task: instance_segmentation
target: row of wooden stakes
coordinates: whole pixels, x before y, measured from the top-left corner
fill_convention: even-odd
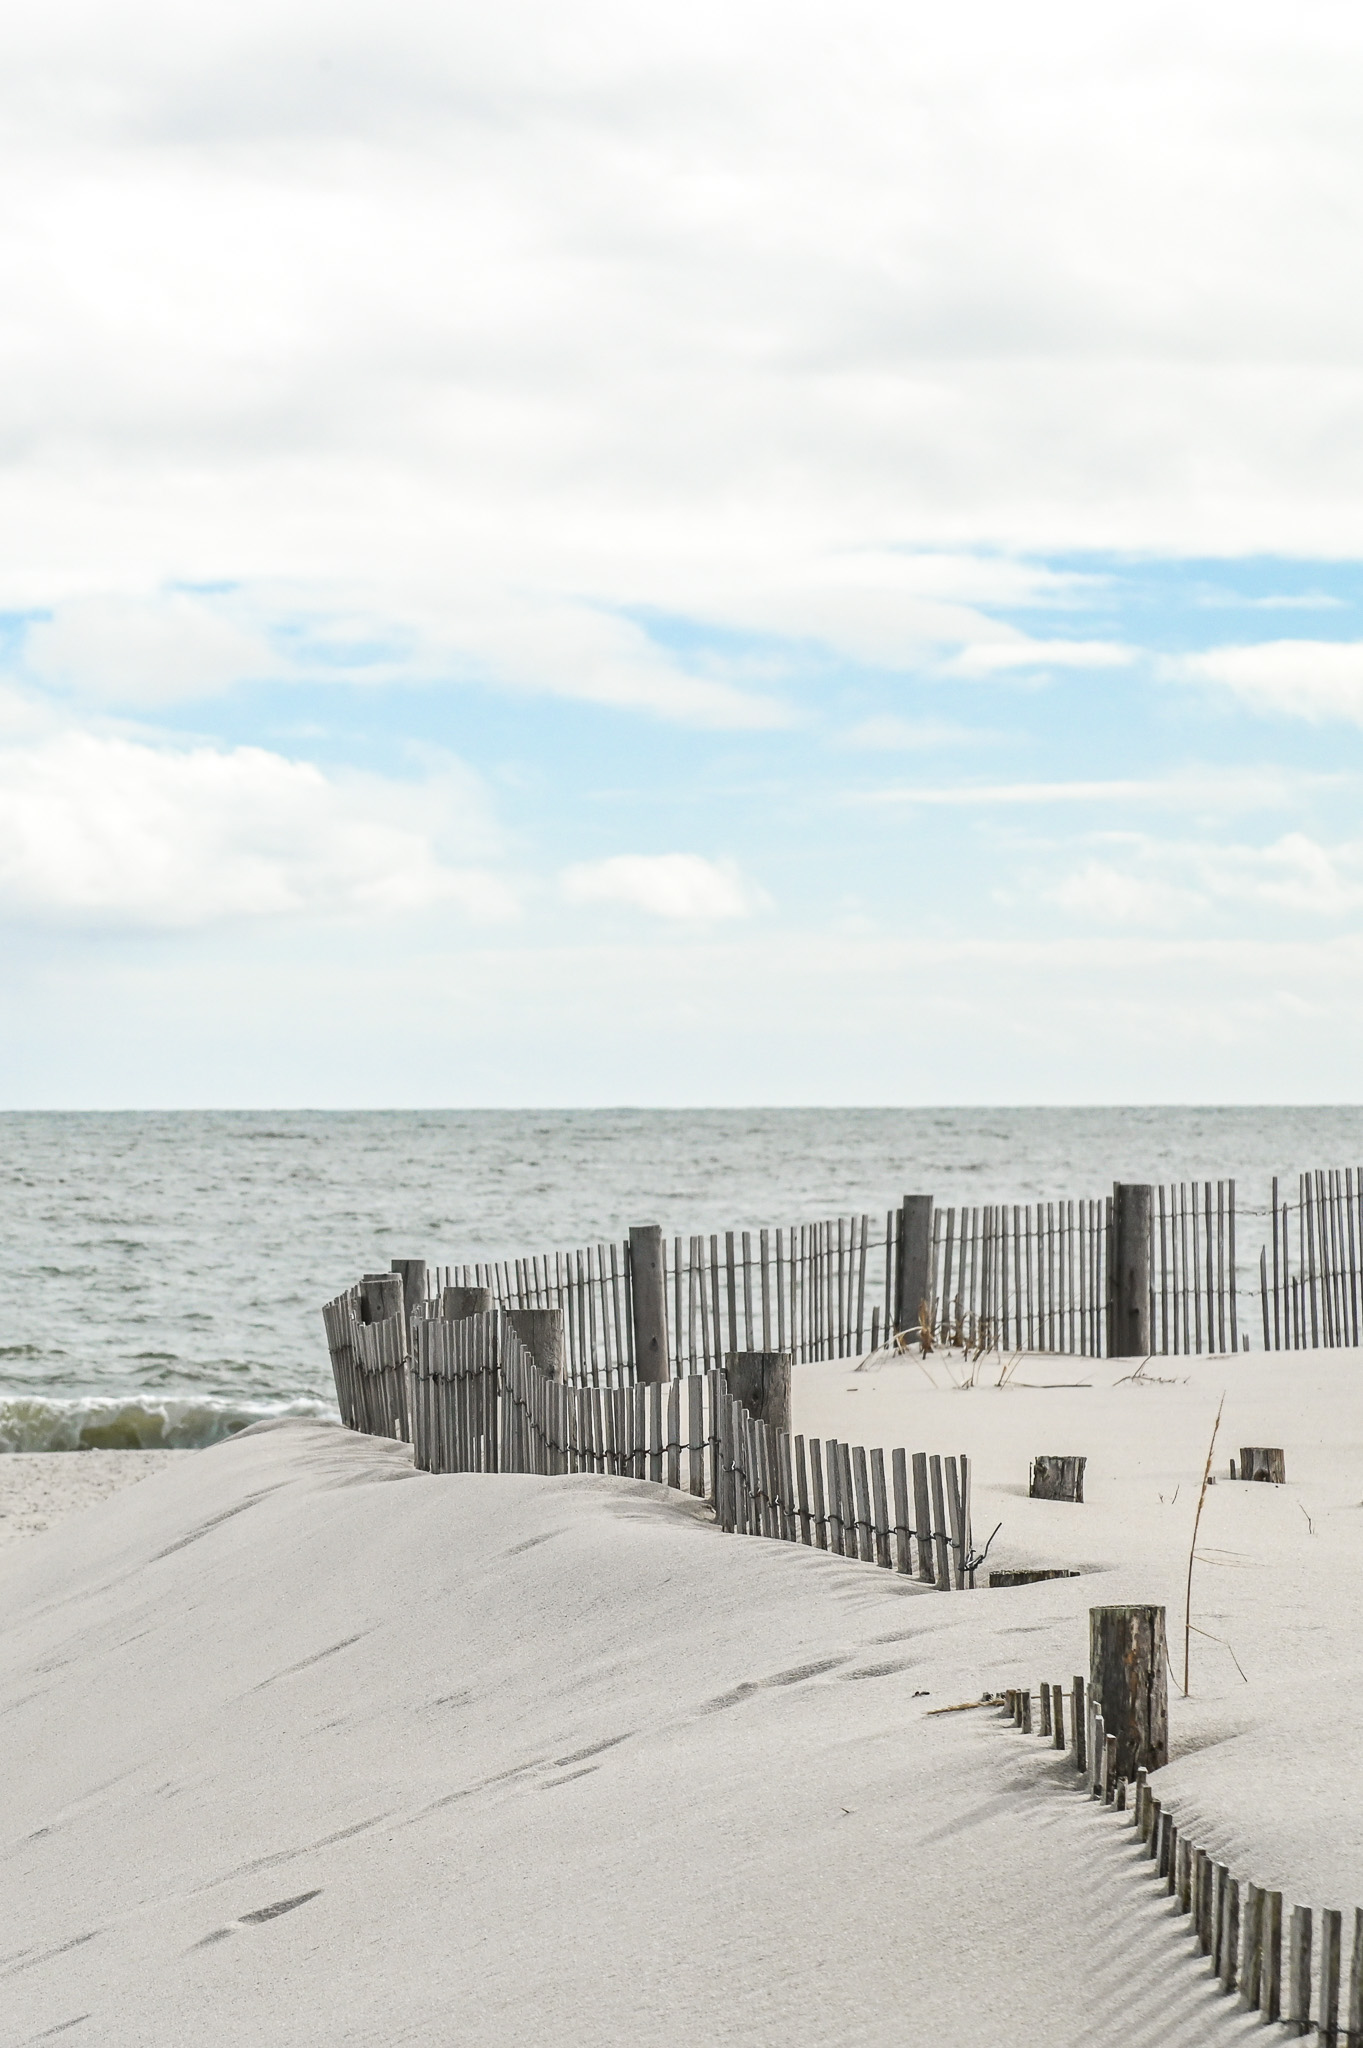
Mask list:
[[[1320,1947],[1318,1964],[1314,1958],[1317,1913],[1308,1905],[1293,1904],[1285,1920],[1284,1893],[1241,1878],[1185,1833],[1154,1791],[1146,1768],[1138,1766],[1133,1783],[1117,1773],[1117,1736],[1108,1733],[1081,1676],[1074,1677],[1069,1721],[1076,1766],[1089,1796],[1122,1811],[1131,1810],[1137,1834],[1180,1912],[1189,1915],[1192,1935],[1226,1993],[1239,1993],[1267,2021],[1283,2021],[1300,2036],[1315,2031],[1326,2048],[1363,2048],[1363,1908],[1352,1911],[1349,1969],[1344,1968],[1345,1913],[1335,1908],[1319,1912]],[[1057,1750],[1066,1750],[1064,1687],[1041,1684],[1035,1717],[1031,1689],[1011,1689],[1004,1694],[1004,1712],[1024,1733],[1041,1735]]]

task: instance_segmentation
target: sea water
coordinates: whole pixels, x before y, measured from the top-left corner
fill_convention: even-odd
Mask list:
[[[0,1450],[206,1443],[265,1415],[334,1411],[320,1305],[356,1277],[401,1255],[461,1263],[620,1239],[632,1223],[660,1222],[669,1235],[786,1225],[860,1210],[881,1215],[910,1191],[955,1204],[1102,1196],[1116,1180],[1236,1179],[1243,1269],[1254,1258],[1273,1175],[1363,1162],[1363,1108],[842,1109],[15,1114],[0,1115]]]

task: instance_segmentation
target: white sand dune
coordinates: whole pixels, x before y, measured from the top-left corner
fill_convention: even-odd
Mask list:
[[[1244,1852],[1239,1867],[1323,1903],[1360,1904],[1351,1759],[1363,1433],[1357,1356],[1194,1363],[1185,1386],[935,1392],[916,1366],[802,1369],[796,1418],[807,1431],[977,1456],[976,1535],[1005,1520],[992,1560],[1083,1564],[1084,1579],[957,1597],[816,1552],[717,1534],[699,1505],[636,1481],[418,1476],[402,1448],[308,1421],[274,1425],[197,1454],[10,1550],[0,1574],[0,1702],[7,1762],[0,1886],[0,2039],[118,2044],[668,2042],[1192,2045],[1265,2037],[1218,1992],[1119,1819],[1082,1800],[1071,1765],[986,1712],[928,1713],[1002,1684],[1067,1678],[1084,1666],[1088,1604],[1112,1598],[1180,1599],[1191,1507],[1217,1395],[1234,1376],[1222,1441],[1286,1443],[1289,1488],[1217,1487],[1202,1540],[1242,1562],[1198,1571],[1197,1618],[1234,1645],[1247,1685],[1219,1643],[1199,1644],[1192,1703],[1175,1702],[1173,1787]],[[1029,1451],[1087,1451],[1089,1504],[1075,1510],[1025,1499]],[[1110,1383],[1119,1369],[1088,1364],[1074,1375]]]

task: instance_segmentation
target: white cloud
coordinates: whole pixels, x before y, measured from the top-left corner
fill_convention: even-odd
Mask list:
[[[1363,844],[1348,842],[1329,847],[1298,830],[1262,846],[1157,840],[1128,834],[1121,843],[1125,859],[1090,857],[1048,892],[1050,899],[1071,914],[1099,925],[1176,929],[1196,920],[1204,930],[1215,914],[1242,911],[1286,915],[1298,929],[1303,919],[1336,920],[1363,912]]]
[[[987,731],[936,719],[906,719],[893,714],[882,714],[863,720],[848,730],[843,741],[849,747],[879,752],[933,750],[987,742],[996,736]]]
[[[480,921],[498,921],[516,915],[516,897],[505,881],[487,867],[454,865],[442,859],[431,831],[414,830],[407,818],[422,807],[423,791],[406,792],[359,777],[330,781],[318,768],[252,747],[172,751],[117,737],[70,732],[29,747],[0,748],[0,916],[118,927],[187,928],[230,919],[336,915],[372,917],[453,906]]]
[[[947,665],[952,672],[967,676],[988,676],[1013,670],[1114,668],[1131,664],[1137,650],[1117,643],[1094,641],[1046,640],[1001,633],[998,637],[966,645]]]
[[[1223,686],[1255,710],[1293,716],[1315,722],[1340,720],[1363,725],[1363,643],[1282,640],[1237,647],[1225,647],[1183,658],[1170,666],[1176,675]]]
[[[748,917],[763,901],[761,893],[745,882],[733,864],[712,862],[694,854],[625,855],[571,865],[563,871],[559,882],[566,900],[578,904],[617,903],[669,920],[710,921]]]
[[[271,651],[262,636],[244,629],[210,600],[174,590],[148,596],[113,593],[71,598],[55,607],[49,617],[31,624],[23,640],[22,671],[29,680],[88,699],[126,706],[151,707],[217,695],[239,681],[277,674],[285,665]]]

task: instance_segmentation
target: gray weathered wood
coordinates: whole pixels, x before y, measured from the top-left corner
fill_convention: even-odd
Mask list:
[[[1239,1462],[1239,1478],[1243,1481],[1262,1481],[1280,1485],[1285,1483],[1285,1458],[1282,1448],[1242,1447]]]
[[[895,1326],[902,1334],[917,1334],[920,1304],[929,1298],[934,1204],[932,1195],[905,1195],[899,1214],[898,1229],[899,1244],[898,1281]]]
[[[443,1319],[453,1322],[492,1311],[496,1305],[495,1296],[490,1288],[446,1285],[441,1293],[441,1315]]]
[[[1325,1909],[1321,1916],[1321,1955],[1317,2031],[1325,2048],[1339,2048],[1339,2022],[1342,1915],[1339,1909]]]
[[[1033,1459],[1030,1471],[1029,1496],[1033,1498],[1082,1504],[1086,1457],[1042,1455]]]
[[[1039,1712],[1039,1734],[1044,1737],[1050,1737],[1052,1732],[1051,1725],[1051,1693],[1049,1684],[1042,1684],[1038,1690]]]
[[[1238,1878],[1228,1873],[1224,1887],[1224,1926],[1219,1976],[1225,1991],[1233,1991],[1238,1983],[1240,1936],[1241,1884]]]
[[[739,1400],[752,1417],[786,1433],[791,1430],[791,1393],[792,1357],[790,1353],[738,1351],[727,1354],[725,1364],[732,1399]]]
[[[409,1317],[415,1309],[421,1308],[427,1298],[427,1263],[425,1259],[392,1259],[390,1268],[402,1281],[405,1315]]]
[[[928,1461],[926,1453],[916,1452],[912,1454],[912,1467],[914,1502],[914,1522],[918,1561],[918,1578],[925,1583],[936,1583],[936,1569],[932,1541],[932,1525],[929,1492]]]
[[[894,1505],[894,1532],[895,1570],[907,1576],[911,1570],[910,1529],[906,1451],[895,1448],[892,1452],[892,1481]]]
[[[1087,1771],[1087,1742],[1086,1695],[1085,1682],[1081,1676],[1075,1676],[1072,1683],[1071,1721],[1074,1745],[1076,1770],[1081,1776]]]
[[[1363,2043],[1363,1907],[1354,1909],[1348,2014],[1348,2036],[1350,2048],[1360,2048]],[[1350,1211],[1351,1251],[1352,1258],[1352,1207]]]
[[[1090,1608],[1090,1690],[1118,1744],[1119,1773],[1132,1777],[1142,1763],[1152,1772],[1168,1761],[1168,1705],[1164,1607],[1151,1606],[1116,1606]]]
[[[1291,2031],[1303,2035],[1310,2031],[1313,1919],[1311,1907],[1294,1906],[1291,1914],[1289,1944],[1288,2022]]]
[[[629,1263],[636,1377],[639,1383],[664,1383],[669,1377],[666,1284],[661,1227],[656,1225],[630,1226],[629,1237]]]
[[[1148,1185],[1115,1183],[1114,1187],[1111,1289],[1112,1307],[1112,1357],[1147,1356],[1153,1348],[1150,1321],[1152,1187]]]
[[[365,1274],[360,1284],[360,1321],[366,1325],[374,1325],[403,1314],[404,1292],[401,1276],[395,1273]]]
[[[549,1380],[560,1381],[566,1378],[566,1367],[563,1316],[559,1308],[547,1309],[515,1309],[506,1311],[506,1322],[530,1354],[540,1372]]]
[[[1050,1689],[1053,1747],[1061,1752],[1065,1749],[1064,1700],[1063,1689],[1060,1684],[1053,1684]]]
[[[1275,2022],[1280,2018],[1282,1982],[1282,1930],[1283,1896],[1280,1890],[1268,1890],[1264,1894],[1260,2007],[1267,2021]]]
[[[1072,1577],[1081,1575],[1078,1571],[1067,1568],[1008,1568],[989,1571],[989,1583],[991,1588],[1006,1588]]]

